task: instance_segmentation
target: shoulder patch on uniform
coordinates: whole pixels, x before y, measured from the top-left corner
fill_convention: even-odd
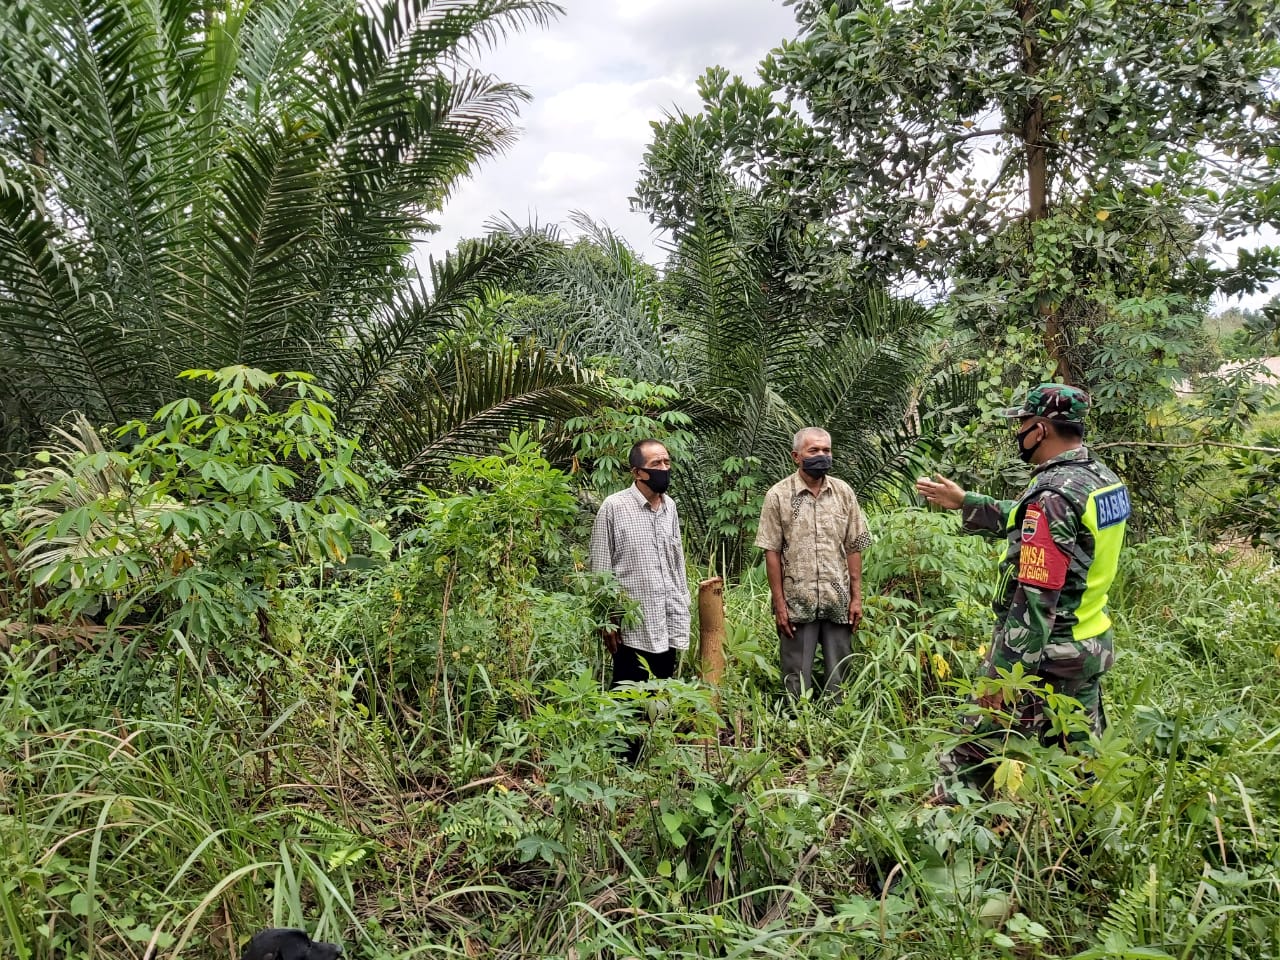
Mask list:
[[[1038,528],[1040,520],[1042,515],[1037,505],[1036,507],[1028,509],[1024,516],[1021,527],[1021,537],[1024,542],[1034,536]]]
[[[1051,590],[1061,589],[1065,583],[1069,562],[1068,557],[1053,539],[1047,520],[1038,502],[1028,506],[1022,525],[1023,536],[1019,552],[1018,581],[1026,585]]]
[[[1097,524],[1100,529],[1115,525],[1128,519],[1131,514],[1131,502],[1127,488],[1122,485],[1114,489],[1094,495],[1097,511]]]

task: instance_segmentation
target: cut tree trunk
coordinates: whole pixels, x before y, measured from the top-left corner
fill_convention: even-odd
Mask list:
[[[721,705],[719,687],[723,680],[726,666],[724,650],[725,634],[725,619],[723,599],[724,582],[722,577],[714,577],[700,582],[698,591],[700,676],[702,680],[713,687],[712,702],[715,712],[719,714]],[[706,730],[701,743],[710,751],[717,742],[714,729]]]
[[[698,594],[699,614],[699,640],[700,674],[704,681],[714,686],[719,686],[723,679],[726,663],[724,654],[725,624],[723,597],[723,578],[717,577],[700,582]]]

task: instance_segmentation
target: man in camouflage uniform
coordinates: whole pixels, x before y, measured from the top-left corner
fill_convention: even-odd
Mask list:
[[[1087,394],[1075,387],[1047,383],[1031,389],[1022,405],[1003,414],[1019,421],[1016,439],[1021,459],[1033,465],[1031,482],[1018,501],[1000,501],[963,490],[951,480],[920,478],[916,490],[932,505],[961,510],[965,531],[1007,538],[1008,548],[1000,567],[994,609],[998,618],[984,668],[988,678],[1021,663],[1026,674],[1041,678],[1045,685],[1080,702],[1095,734],[1100,735],[1105,727],[1100,680],[1113,661],[1113,639],[1106,607],[1107,592],[1114,579],[1130,509],[1128,489],[1112,471],[1096,461],[1083,443],[1084,421],[1090,402]],[[940,760],[945,777],[960,778],[977,787],[985,786],[991,772],[986,763],[1010,728],[974,715],[966,727],[971,736]],[[1042,743],[1088,739],[1085,730],[1061,734],[1042,697],[1028,693],[1009,709],[1014,733],[1038,736]],[[1000,691],[980,698],[979,704],[994,713],[1005,707]],[[950,800],[944,781],[934,795],[939,800]]]

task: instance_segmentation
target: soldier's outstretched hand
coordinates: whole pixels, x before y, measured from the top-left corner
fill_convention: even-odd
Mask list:
[[[963,504],[965,491],[955,482],[943,477],[939,474],[935,474],[933,478],[925,477],[918,478],[916,485],[917,491],[929,504],[950,510],[960,509]]]

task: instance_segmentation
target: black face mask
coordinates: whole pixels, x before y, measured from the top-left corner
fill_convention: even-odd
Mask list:
[[[1033,424],[1017,434],[1016,437],[1020,459],[1025,463],[1030,463],[1037,449],[1043,442],[1044,436],[1029,448],[1024,446],[1024,438],[1039,426],[1039,424]]]
[[[643,481],[655,494],[663,494],[669,489],[670,483],[670,470],[649,469],[645,468],[648,475],[648,479]]]
[[[827,454],[813,456],[804,458],[801,463],[802,470],[811,476],[820,478],[824,476],[831,470],[833,463],[833,459],[831,455]]]

